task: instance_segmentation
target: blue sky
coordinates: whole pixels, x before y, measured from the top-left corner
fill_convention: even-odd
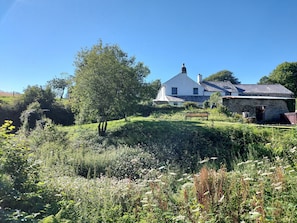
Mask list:
[[[250,84],[257,83],[262,76],[270,74],[281,62],[297,62],[297,0],[189,0],[185,1],[177,0],[0,0],[0,90],[21,92],[29,85],[41,85],[65,72],[73,76],[75,68],[73,64],[77,52],[84,48],[97,44],[100,38],[106,44],[117,44],[130,56],[135,56],[137,61],[141,61],[150,68],[151,72],[146,81],[159,79],[164,82],[180,72],[182,63],[186,64],[188,75],[195,80],[198,73],[202,74],[204,78],[219,71],[226,69],[230,71],[243,83]]]

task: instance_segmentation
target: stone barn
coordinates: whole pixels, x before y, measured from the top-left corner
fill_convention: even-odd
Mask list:
[[[243,116],[252,118],[258,123],[281,122],[281,119],[284,114],[290,112],[295,112],[295,98],[287,97],[280,97],[258,96],[222,96],[223,105],[225,106],[232,112],[243,114]]]

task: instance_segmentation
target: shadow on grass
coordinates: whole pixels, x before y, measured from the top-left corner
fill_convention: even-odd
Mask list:
[[[217,168],[224,164],[229,170],[235,158],[243,158],[247,155],[251,145],[257,147],[262,146],[262,141],[255,135],[251,133],[247,134],[244,129],[235,129],[231,127],[221,128],[220,129],[206,126],[199,126],[200,122],[184,121],[143,121],[141,120],[128,123],[117,130],[111,133],[109,139],[111,144],[125,144],[131,146],[138,146],[151,153],[161,162],[168,163],[173,163],[191,171],[196,170],[200,166],[200,161],[207,158],[216,157],[216,162]]]

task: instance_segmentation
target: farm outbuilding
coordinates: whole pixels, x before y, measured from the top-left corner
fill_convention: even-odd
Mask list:
[[[280,97],[258,96],[222,96],[223,101],[223,105],[227,107],[231,112],[242,114],[247,118],[254,118],[257,123],[261,123],[278,122],[282,121],[282,118],[285,113],[291,112],[295,112],[295,98],[287,97]]]

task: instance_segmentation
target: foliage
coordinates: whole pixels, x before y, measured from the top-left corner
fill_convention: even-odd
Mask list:
[[[205,100],[203,103],[203,108],[205,109],[210,108],[210,105],[209,100]]]
[[[296,95],[297,95],[297,62],[284,62],[276,67],[270,74],[267,78],[267,76],[262,77],[260,81],[261,84],[267,84],[276,83],[280,84],[284,86],[290,90]]]
[[[248,128],[234,127],[224,127],[220,128],[206,127],[200,128],[192,124],[191,122],[162,120],[162,121],[148,121],[136,121],[128,123],[114,132],[111,136],[114,143],[123,143],[132,146],[141,145],[143,149],[153,154],[158,159],[161,164],[169,163],[178,166],[185,171],[196,171],[199,165],[198,160],[210,157],[219,157],[214,164],[225,163],[228,168],[231,168],[232,163],[231,161],[240,157],[244,157],[248,149],[248,144],[253,145],[257,144],[257,150],[255,150],[255,156],[269,155],[269,151],[265,151],[264,146],[268,139],[263,139],[259,133],[255,134]]]
[[[29,86],[24,90],[24,94],[22,95],[23,99],[23,104],[24,102],[25,107],[32,103],[33,102],[38,102],[43,109],[47,108],[48,109],[53,103],[55,99],[55,96],[50,87],[46,87],[45,89],[40,86],[34,85],[36,86]]]
[[[216,121],[212,115],[216,115],[218,109],[209,109],[211,121],[192,120],[183,121],[183,111],[178,112],[162,111],[156,119],[153,115],[149,117],[130,117],[128,122],[120,120],[110,122],[112,131],[105,137],[96,137],[96,128],[94,124],[69,127],[60,127],[49,121],[42,129],[39,125],[25,137],[19,131],[16,136],[7,133],[12,130],[9,123],[0,129],[0,157],[1,161],[0,172],[0,222],[7,222],[154,222],[294,222],[296,218],[297,183],[297,140],[295,128],[284,130],[260,126],[226,122],[227,118],[221,114],[222,121]],[[14,178],[18,173],[23,182],[20,186]],[[3,165],[12,165],[11,170],[3,169]],[[15,166],[19,166],[20,172],[14,171]],[[16,152],[8,156],[12,149]]]
[[[183,102],[183,107],[188,110],[190,110],[194,108],[198,108],[198,106],[196,102],[185,102],[184,104]]]
[[[153,81],[149,83],[143,83],[142,89],[141,92],[141,100],[144,101],[152,101],[156,96],[161,86],[161,82],[158,78],[158,80]]]
[[[71,91],[71,97],[73,101],[72,105],[77,115],[76,119],[78,123],[85,123],[100,120],[106,121],[107,118],[116,117],[125,117],[133,112],[137,104],[141,99],[141,92],[145,77],[149,74],[149,70],[142,62],[135,63],[135,57],[128,57],[126,53],[121,50],[117,45],[103,45],[101,40],[97,45],[95,45],[90,49],[85,49],[78,53],[75,63],[76,67],[74,80],[75,84]]]
[[[61,78],[56,77],[51,80],[47,82],[48,84],[58,97],[62,99],[65,93],[65,90],[70,87],[71,83],[71,77],[69,76],[64,77],[67,74],[63,73],[61,74]]]
[[[231,71],[225,70],[223,70],[218,72],[214,74],[213,74],[203,80],[207,81],[229,81],[233,84],[240,84],[240,81],[235,77]]]
[[[258,83],[259,84],[273,84],[275,83],[271,80],[270,79],[268,76],[264,76],[262,77],[261,77]]]
[[[36,160],[32,159],[32,150],[25,146],[23,141],[19,141],[16,136],[10,133],[14,128],[11,121],[6,121],[0,128],[0,159],[1,163],[0,168],[0,214],[0,222],[21,222],[25,221],[30,222],[37,222],[37,219],[42,217],[46,212],[46,204],[50,205],[51,201],[54,201],[49,196],[50,193],[43,187],[39,177],[39,164]]]
[[[35,128],[37,122],[41,120],[43,117],[44,116],[43,111],[40,106],[40,103],[38,102],[31,102],[33,103],[29,104],[26,110],[21,113],[20,119],[22,123],[23,130],[26,131],[31,131],[29,130]]]
[[[211,95],[209,101],[210,104],[213,105],[217,106],[222,105],[222,100],[220,92],[216,92],[212,94]]]

